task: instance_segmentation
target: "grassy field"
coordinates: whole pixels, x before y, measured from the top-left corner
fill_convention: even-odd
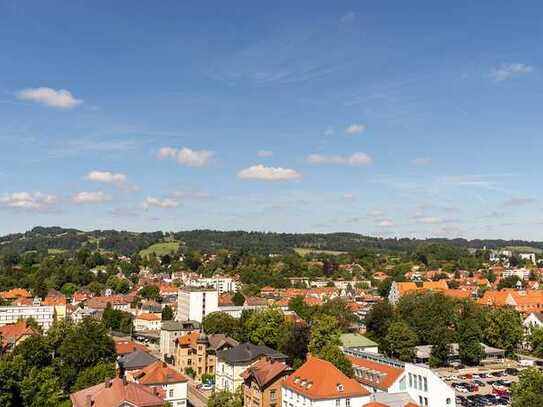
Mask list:
[[[53,255],[57,254],[61,254],[65,252],[67,250],[61,249],[48,249],[48,254]]]
[[[311,253],[318,254],[336,255],[340,255],[346,253],[346,252],[341,251],[323,250],[304,248],[294,248],[295,252],[302,256],[304,256]]]
[[[179,241],[172,241],[170,242],[156,243],[147,248],[142,250],[139,252],[140,256],[145,257],[149,255],[154,252],[158,256],[163,256],[163,255],[175,253],[179,247],[180,243]]]

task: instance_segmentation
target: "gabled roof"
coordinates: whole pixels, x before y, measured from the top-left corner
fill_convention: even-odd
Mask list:
[[[134,352],[130,353],[123,356],[118,360],[118,364],[123,368],[128,370],[141,369],[149,365],[158,359],[146,352],[138,351]]]
[[[268,359],[260,359],[257,363],[250,367],[241,374],[241,376],[245,381],[251,378],[253,378],[262,390],[277,379],[284,376],[290,372],[290,367],[283,362],[279,362]]]
[[[42,302],[43,305],[66,305],[67,303],[66,298],[63,296],[52,295],[48,295]]]
[[[137,316],[136,315],[136,319],[148,321],[160,321],[161,319],[161,317],[156,314],[150,313],[143,313]]]
[[[543,324],[543,313],[539,312],[533,312],[529,314],[532,315],[539,321],[539,322]]]
[[[331,399],[366,396],[370,394],[362,385],[355,380],[348,377],[344,374],[331,363],[327,361],[314,357],[309,356],[306,362],[283,382],[283,386],[312,400]]]
[[[144,345],[131,341],[116,341],[114,342],[115,348],[115,352],[119,355],[123,355],[131,353],[136,351],[149,352],[149,348],[148,350]]]
[[[263,356],[267,356],[277,360],[285,360],[289,357],[264,345],[255,345],[251,343],[242,343],[230,349],[217,352],[217,357],[222,360],[230,364],[251,362]]]
[[[187,378],[183,375],[171,368],[164,362],[158,360],[146,367],[136,374],[135,377],[140,384],[149,385],[163,385],[177,383],[188,382]]]
[[[403,373],[403,369],[370,360],[347,355],[348,358],[351,362],[355,371],[355,376],[358,381],[366,385],[386,391],[389,387],[393,385]],[[369,374],[358,374],[357,371],[366,372]]]
[[[0,337],[2,341],[2,347],[6,347],[11,344],[15,344],[21,337],[27,336],[40,335],[32,326],[28,325],[26,321],[18,321],[17,323],[5,325],[0,328]]]
[[[23,288],[14,288],[8,291],[0,292],[0,297],[7,300],[11,300],[19,298],[32,298],[32,294],[27,290]]]
[[[88,407],[88,403],[89,397],[93,407],[115,407],[123,405],[127,402],[136,407],[161,407],[164,403],[164,399],[160,397],[147,387],[138,383],[130,382],[124,382],[119,378],[108,381],[71,394],[70,397],[74,407]]]

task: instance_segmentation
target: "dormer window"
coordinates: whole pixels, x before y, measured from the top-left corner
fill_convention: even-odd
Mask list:
[[[337,391],[342,392],[344,390],[344,386],[341,384],[337,384],[336,387]]]

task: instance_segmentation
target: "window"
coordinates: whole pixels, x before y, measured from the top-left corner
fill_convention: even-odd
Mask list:
[[[446,399],[446,404],[449,405],[451,404],[451,399],[449,398]]]
[[[423,378],[424,384],[424,391],[427,392],[428,392],[428,382],[427,377],[425,377]]]
[[[422,376],[419,375],[418,378],[418,389],[421,390],[422,390]]]
[[[413,387],[413,382],[412,384],[413,379],[412,375],[413,374],[409,373],[409,387]]]
[[[340,399],[336,399],[336,404],[335,402],[336,406],[336,407],[340,407],[341,401]]]
[[[424,397],[424,405],[427,406],[428,406],[428,398]]]
[[[273,390],[270,390],[270,399],[271,401],[275,401],[277,396],[276,394],[276,390],[275,389],[271,389]]]
[[[347,407],[351,407],[351,399],[349,398],[348,397],[345,401],[345,406]]]
[[[171,389],[169,391],[169,396],[170,398],[174,397],[174,391],[175,390]]]
[[[419,396],[419,403],[422,407],[423,404],[423,400],[422,396]]]

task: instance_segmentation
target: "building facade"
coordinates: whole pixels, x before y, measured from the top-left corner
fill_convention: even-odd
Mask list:
[[[23,319],[33,318],[44,331],[47,331],[51,326],[54,320],[54,306],[31,305],[27,306],[0,306],[0,326],[16,323],[18,320]]]
[[[218,291],[214,289],[191,287],[186,287],[179,290],[178,298],[177,319],[179,321],[184,321],[191,320],[201,323],[204,318],[209,314],[218,311]]]
[[[175,342],[175,366],[178,371],[183,372],[192,371],[197,379],[201,379],[203,374],[211,375],[215,375],[217,362],[216,355],[218,351],[226,350],[238,345],[237,341],[222,334],[206,335],[196,331],[179,337]]]

